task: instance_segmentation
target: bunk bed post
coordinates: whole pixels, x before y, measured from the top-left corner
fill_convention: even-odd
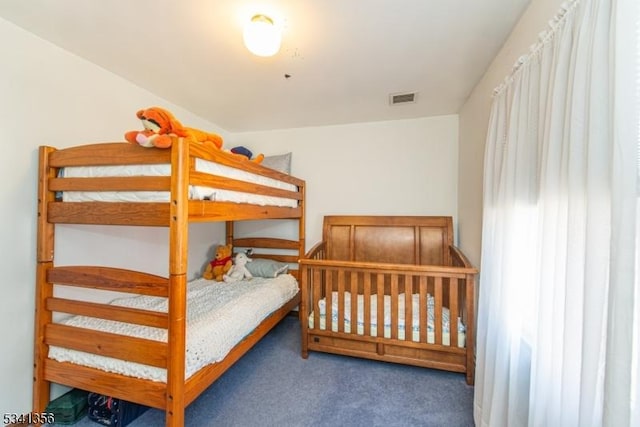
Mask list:
[[[168,310],[169,318],[166,405],[166,427],[178,427],[184,425],[185,395],[186,316],[186,287],[188,236],[188,181],[190,164],[189,147],[188,141],[182,138],[173,138],[171,151],[172,161],[171,188],[169,238],[169,305]]]
[[[306,239],[305,241],[306,233],[306,228],[305,217],[306,219],[305,210],[305,203],[306,197],[305,190],[306,188],[304,183],[303,185],[299,186],[299,191],[301,194],[302,198],[299,204],[300,206],[301,212],[299,220],[299,256],[300,259],[304,258],[306,251]]]
[[[35,301],[35,315],[33,392],[32,408],[35,413],[40,413],[44,411],[50,399],[50,382],[45,380],[44,373],[44,364],[48,354],[48,345],[44,342],[45,324],[52,322],[52,312],[46,309],[46,300],[53,296],[53,287],[47,280],[47,271],[53,266],[55,229],[53,224],[49,223],[47,211],[49,202],[54,201],[54,193],[49,191],[48,184],[49,178],[53,178],[55,173],[54,169],[49,167],[49,154],[56,149],[42,146],[39,151],[37,218],[37,259]]]
[[[227,221],[225,222],[226,234],[226,238],[225,243],[233,245],[234,231],[234,222],[232,221]]]

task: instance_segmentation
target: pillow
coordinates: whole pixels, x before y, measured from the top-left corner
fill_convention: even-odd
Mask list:
[[[246,267],[249,271],[254,277],[273,278],[280,274],[286,273],[288,271],[289,265],[285,263],[267,259],[256,258],[246,264]]]
[[[279,171],[286,174],[291,174],[291,159],[292,153],[290,152],[285,154],[279,155],[269,156],[265,156],[261,164],[266,167]]]

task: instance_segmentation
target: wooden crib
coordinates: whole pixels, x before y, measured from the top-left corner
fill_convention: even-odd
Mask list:
[[[474,282],[477,271],[453,244],[452,217],[418,216],[325,216],[323,226],[323,240],[312,248],[300,262],[301,299],[300,314],[302,333],[302,357],[307,359],[309,350],[332,353],[464,373],[468,384],[474,384]]]

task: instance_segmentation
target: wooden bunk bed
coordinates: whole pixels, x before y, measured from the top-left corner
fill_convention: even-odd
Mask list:
[[[318,351],[465,373],[467,384],[474,383],[474,293],[476,269],[453,243],[452,217],[406,216],[326,216],[323,225],[323,240],[310,249],[300,262],[302,357],[307,359],[309,351]]]
[[[50,399],[50,384],[55,383],[107,395],[165,410],[167,426],[184,426],[184,410],[198,395],[217,379],[299,303],[299,293],[267,317],[247,336],[234,347],[222,361],[208,365],[185,379],[187,261],[189,222],[226,221],[226,241],[235,247],[258,248],[255,255],[293,264],[291,273],[297,278],[296,262],[304,255],[304,206],[305,184],[302,180],[239,158],[220,150],[210,151],[199,145],[177,137],[170,149],[143,148],[129,143],[101,143],[62,149],[44,146],[40,148],[39,168],[33,410],[37,413],[43,412]],[[166,227],[169,231],[168,278],[139,271],[100,266],[58,266],[54,261],[56,224],[83,224]],[[166,369],[166,382],[151,381],[49,358],[49,346],[61,347]],[[62,298],[53,295],[56,284],[102,291],[115,291],[138,295],[165,297],[168,301],[168,309],[165,313]],[[166,329],[167,341],[161,342],[62,325],[54,321],[54,312],[92,317]],[[298,222],[298,240],[271,238],[240,238],[234,235],[235,220],[289,219]],[[77,167],[98,167],[111,165],[164,165],[171,171],[166,176],[100,177],[94,178],[70,177],[60,172]],[[194,186],[209,187],[252,195],[262,195],[290,201],[284,206],[192,199],[189,192]],[[76,192],[158,192],[167,196],[161,201],[130,202],[124,201],[64,201],[58,195]],[[286,190],[203,172],[197,166],[203,161],[290,184],[291,189]]]

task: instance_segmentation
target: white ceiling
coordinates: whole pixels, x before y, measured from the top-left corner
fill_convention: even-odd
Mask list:
[[[530,0],[282,0],[262,1],[240,0],[1,0],[0,16],[51,42],[92,62],[232,132],[389,120],[457,113],[501,46]],[[256,13],[268,13],[283,26],[282,50],[272,58],[253,57],[242,45],[242,24]],[[417,103],[390,106],[389,94],[417,92]]]

